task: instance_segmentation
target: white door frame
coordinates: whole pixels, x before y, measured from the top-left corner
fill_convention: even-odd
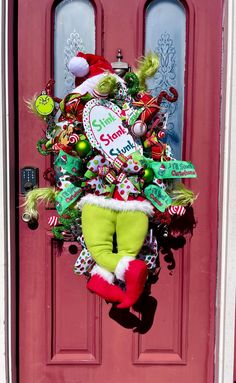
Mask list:
[[[222,127],[221,138],[222,142],[221,155],[221,171],[219,204],[220,208],[219,225],[219,246],[217,288],[216,317],[216,341],[215,364],[215,383],[233,383],[234,335],[235,305],[236,259],[236,8],[233,0],[225,0],[224,31],[223,77],[222,92]],[[14,193],[10,163],[10,153],[11,147],[10,143],[9,94],[8,71],[9,64],[8,59],[8,23],[11,4],[9,0],[1,0],[0,5],[0,28],[1,32],[0,41],[0,225],[1,229],[0,240],[0,383],[13,383],[12,359],[14,352],[12,345],[12,329],[15,324],[11,307],[12,288],[10,271],[11,271],[11,258],[14,254],[11,244],[14,242],[12,226],[14,218],[10,213],[10,202]]]
[[[9,11],[8,7],[10,2],[3,0],[0,3],[0,95],[0,229],[1,227],[0,236],[0,382],[5,383],[11,383],[14,375],[12,368],[12,355],[15,357],[12,352],[12,335],[16,333],[11,327],[16,325],[13,321],[13,310],[11,310],[11,296],[12,292],[11,275],[11,255],[14,256],[12,252],[12,241],[14,241],[14,232],[10,229],[15,225],[11,220],[11,216],[10,208],[14,208],[14,204],[10,206],[10,202],[14,196],[14,182],[12,185],[10,180],[14,179],[14,175],[10,171],[10,148],[9,141],[10,127],[8,95],[9,84],[8,79],[8,29]]]
[[[217,285],[216,318],[216,337],[215,360],[215,383],[233,383],[234,351],[235,306],[236,266],[236,8],[233,0],[227,0],[224,5],[223,26],[222,97],[221,146],[221,174],[220,178],[219,215],[219,243],[218,262]]]

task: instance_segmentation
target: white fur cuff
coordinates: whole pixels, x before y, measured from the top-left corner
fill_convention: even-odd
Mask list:
[[[89,194],[83,197],[82,197],[77,206],[80,209],[82,209],[83,205],[87,204],[94,205],[116,211],[140,211],[148,215],[148,216],[152,216],[154,214],[153,207],[150,202],[146,201],[147,200],[141,201],[134,200],[130,201],[122,201],[111,198],[107,198],[103,196],[98,196],[91,194]]]
[[[91,272],[91,276],[95,275],[96,274],[103,278],[105,280],[110,284],[113,284],[114,280],[114,275],[110,272],[107,270],[103,268],[98,265],[95,265],[92,270]]]
[[[117,265],[115,270],[115,274],[117,278],[124,281],[125,279],[124,277],[125,273],[125,272],[128,268],[129,267],[129,263],[135,259],[134,257],[129,256],[125,256],[121,258],[121,259]]]

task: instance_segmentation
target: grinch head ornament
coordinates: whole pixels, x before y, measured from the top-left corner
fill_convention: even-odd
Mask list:
[[[55,106],[54,101],[46,92],[47,91],[42,91],[41,95],[36,98],[35,105],[36,110],[38,114],[42,116],[46,116],[50,115],[53,111]]]

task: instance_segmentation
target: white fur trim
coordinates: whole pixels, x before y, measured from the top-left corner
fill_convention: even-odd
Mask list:
[[[82,95],[86,94],[87,92],[91,94],[93,97],[93,91],[97,84],[105,75],[106,74],[102,73],[89,78],[86,80],[81,84],[74,89],[73,88],[72,93],[78,93]]]
[[[121,259],[118,263],[115,270],[115,274],[117,278],[124,281],[126,279],[124,278],[125,272],[128,268],[129,267],[129,263],[135,259],[134,257],[129,256],[125,256],[121,258]]]
[[[95,205],[116,211],[140,211],[148,215],[148,216],[152,216],[154,214],[153,207],[150,202],[146,201],[147,200],[141,201],[134,200],[132,201],[121,201],[111,198],[107,198],[103,196],[98,196],[91,194],[89,194],[83,197],[82,197],[77,206],[80,210],[86,204]]]
[[[91,272],[91,276],[95,275],[96,274],[103,278],[105,280],[110,284],[113,284],[114,280],[114,275],[110,272],[107,270],[103,268],[98,265],[95,265],[92,270]]]
[[[72,57],[68,64],[68,68],[71,73],[75,76],[78,77],[82,77],[86,76],[89,72],[89,65],[86,59],[82,57]]]

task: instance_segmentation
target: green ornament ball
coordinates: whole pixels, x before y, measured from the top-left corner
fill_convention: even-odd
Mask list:
[[[77,152],[79,156],[83,158],[84,156],[85,158],[87,154],[91,151],[91,147],[90,143],[86,140],[81,140],[76,143],[74,148],[76,152]]]
[[[148,168],[144,170],[144,174],[143,177],[145,181],[145,183],[151,183],[153,181],[154,175],[154,174],[151,168]]]
[[[146,139],[143,143],[144,150],[145,149],[149,149],[150,147],[150,145],[148,141]]]

